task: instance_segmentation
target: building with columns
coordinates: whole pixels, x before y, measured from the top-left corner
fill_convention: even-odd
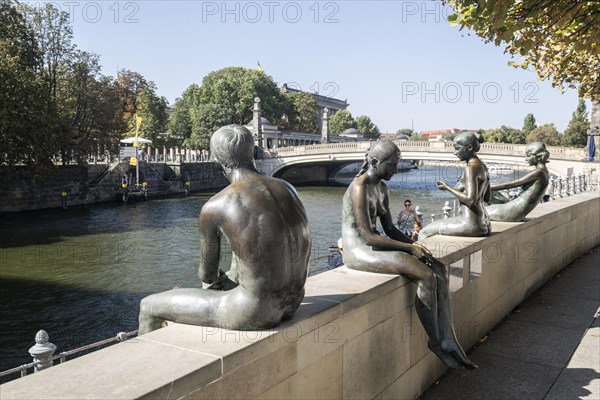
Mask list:
[[[251,131],[255,138],[255,143],[259,148],[270,149],[281,147],[320,144],[330,142],[355,142],[358,138],[339,136],[329,136],[329,111],[326,107],[322,112],[320,120],[321,126],[320,133],[309,133],[285,131],[280,130],[268,120],[262,116],[262,110],[260,98],[256,97],[254,100],[253,114],[253,118],[245,127]]]

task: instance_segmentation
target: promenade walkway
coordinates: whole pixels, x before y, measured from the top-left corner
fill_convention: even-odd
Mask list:
[[[469,354],[470,358],[479,365],[479,369],[471,372],[457,371],[448,372],[422,396],[422,400],[449,399],[529,399],[559,400],[568,399],[600,399],[600,247],[596,247],[572,263],[555,276],[544,286],[530,296],[493,329]]]

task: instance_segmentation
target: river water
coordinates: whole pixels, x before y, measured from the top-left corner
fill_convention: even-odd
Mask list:
[[[59,210],[49,210],[0,216],[0,371],[32,361],[26,350],[33,345],[36,331],[45,329],[60,352],[114,336],[119,331],[136,330],[140,299],[149,294],[170,289],[177,285],[184,287],[200,287],[197,270],[199,260],[199,238],[197,217],[201,208],[211,194],[162,199],[130,204],[109,203]],[[341,205],[345,187],[301,187],[297,191],[307,210],[313,237],[311,272],[326,268],[328,247],[337,243],[341,230]],[[462,170],[447,163],[396,174],[389,183],[392,213],[399,213],[405,199],[411,199],[414,207],[419,205],[428,222],[430,213],[440,214],[444,201],[454,199],[448,192],[437,190],[434,181],[441,179],[450,183],[456,182]],[[222,264],[226,270],[230,259],[225,255]]]

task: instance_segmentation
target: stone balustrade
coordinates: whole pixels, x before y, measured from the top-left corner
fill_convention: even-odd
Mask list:
[[[300,308],[291,320],[271,330],[259,331],[236,331],[176,324],[81,357],[0,386],[1,399],[94,399],[180,398],[187,399],[256,398],[336,398],[359,399],[376,398],[415,399],[436,381],[445,370],[444,366],[427,348],[427,338],[414,310],[415,285],[403,277],[355,271],[342,267],[309,278],[306,285],[306,296]],[[586,251],[600,243],[600,198],[597,192],[587,192],[541,204],[521,223],[492,223],[492,234],[484,238],[433,236],[424,241],[427,247],[450,268],[450,285],[452,290],[454,321],[459,339],[465,348],[470,348],[510,311],[557,272]]]
[[[339,143],[334,143],[315,145],[288,147],[284,147],[273,149],[272,153],[283,156],[294,155],[336,153],[348,151],[351,152],[358,150],[367,150],[370,146],[370,142],[366,141],[361,142]],[[453,142],[403,141],[394,141],[401,150],[441,152],[453,152]],[[482,143],[479,154],[491,154],[524,157],[526,145],[521,145],[497,143]],[[547,146],[551,159],[574,160],[586,160],[586,149],[580,148],[568,148]]]

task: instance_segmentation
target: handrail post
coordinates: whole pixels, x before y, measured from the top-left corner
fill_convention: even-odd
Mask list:
[[[37,332],[35,339],[36,344],[29,349],[29,353],[33,358],[34,364],[34,373],[50,367],[53,366],[53,355],[56,349],[56,345],[49,343],[49,336],[45,330],[41,330]]]
[[[444,218],[445,219],[446,219],[450,217],[450,213],[453,207],[449,206],[449,201],[446,201],[442,209],[443,210]]]

